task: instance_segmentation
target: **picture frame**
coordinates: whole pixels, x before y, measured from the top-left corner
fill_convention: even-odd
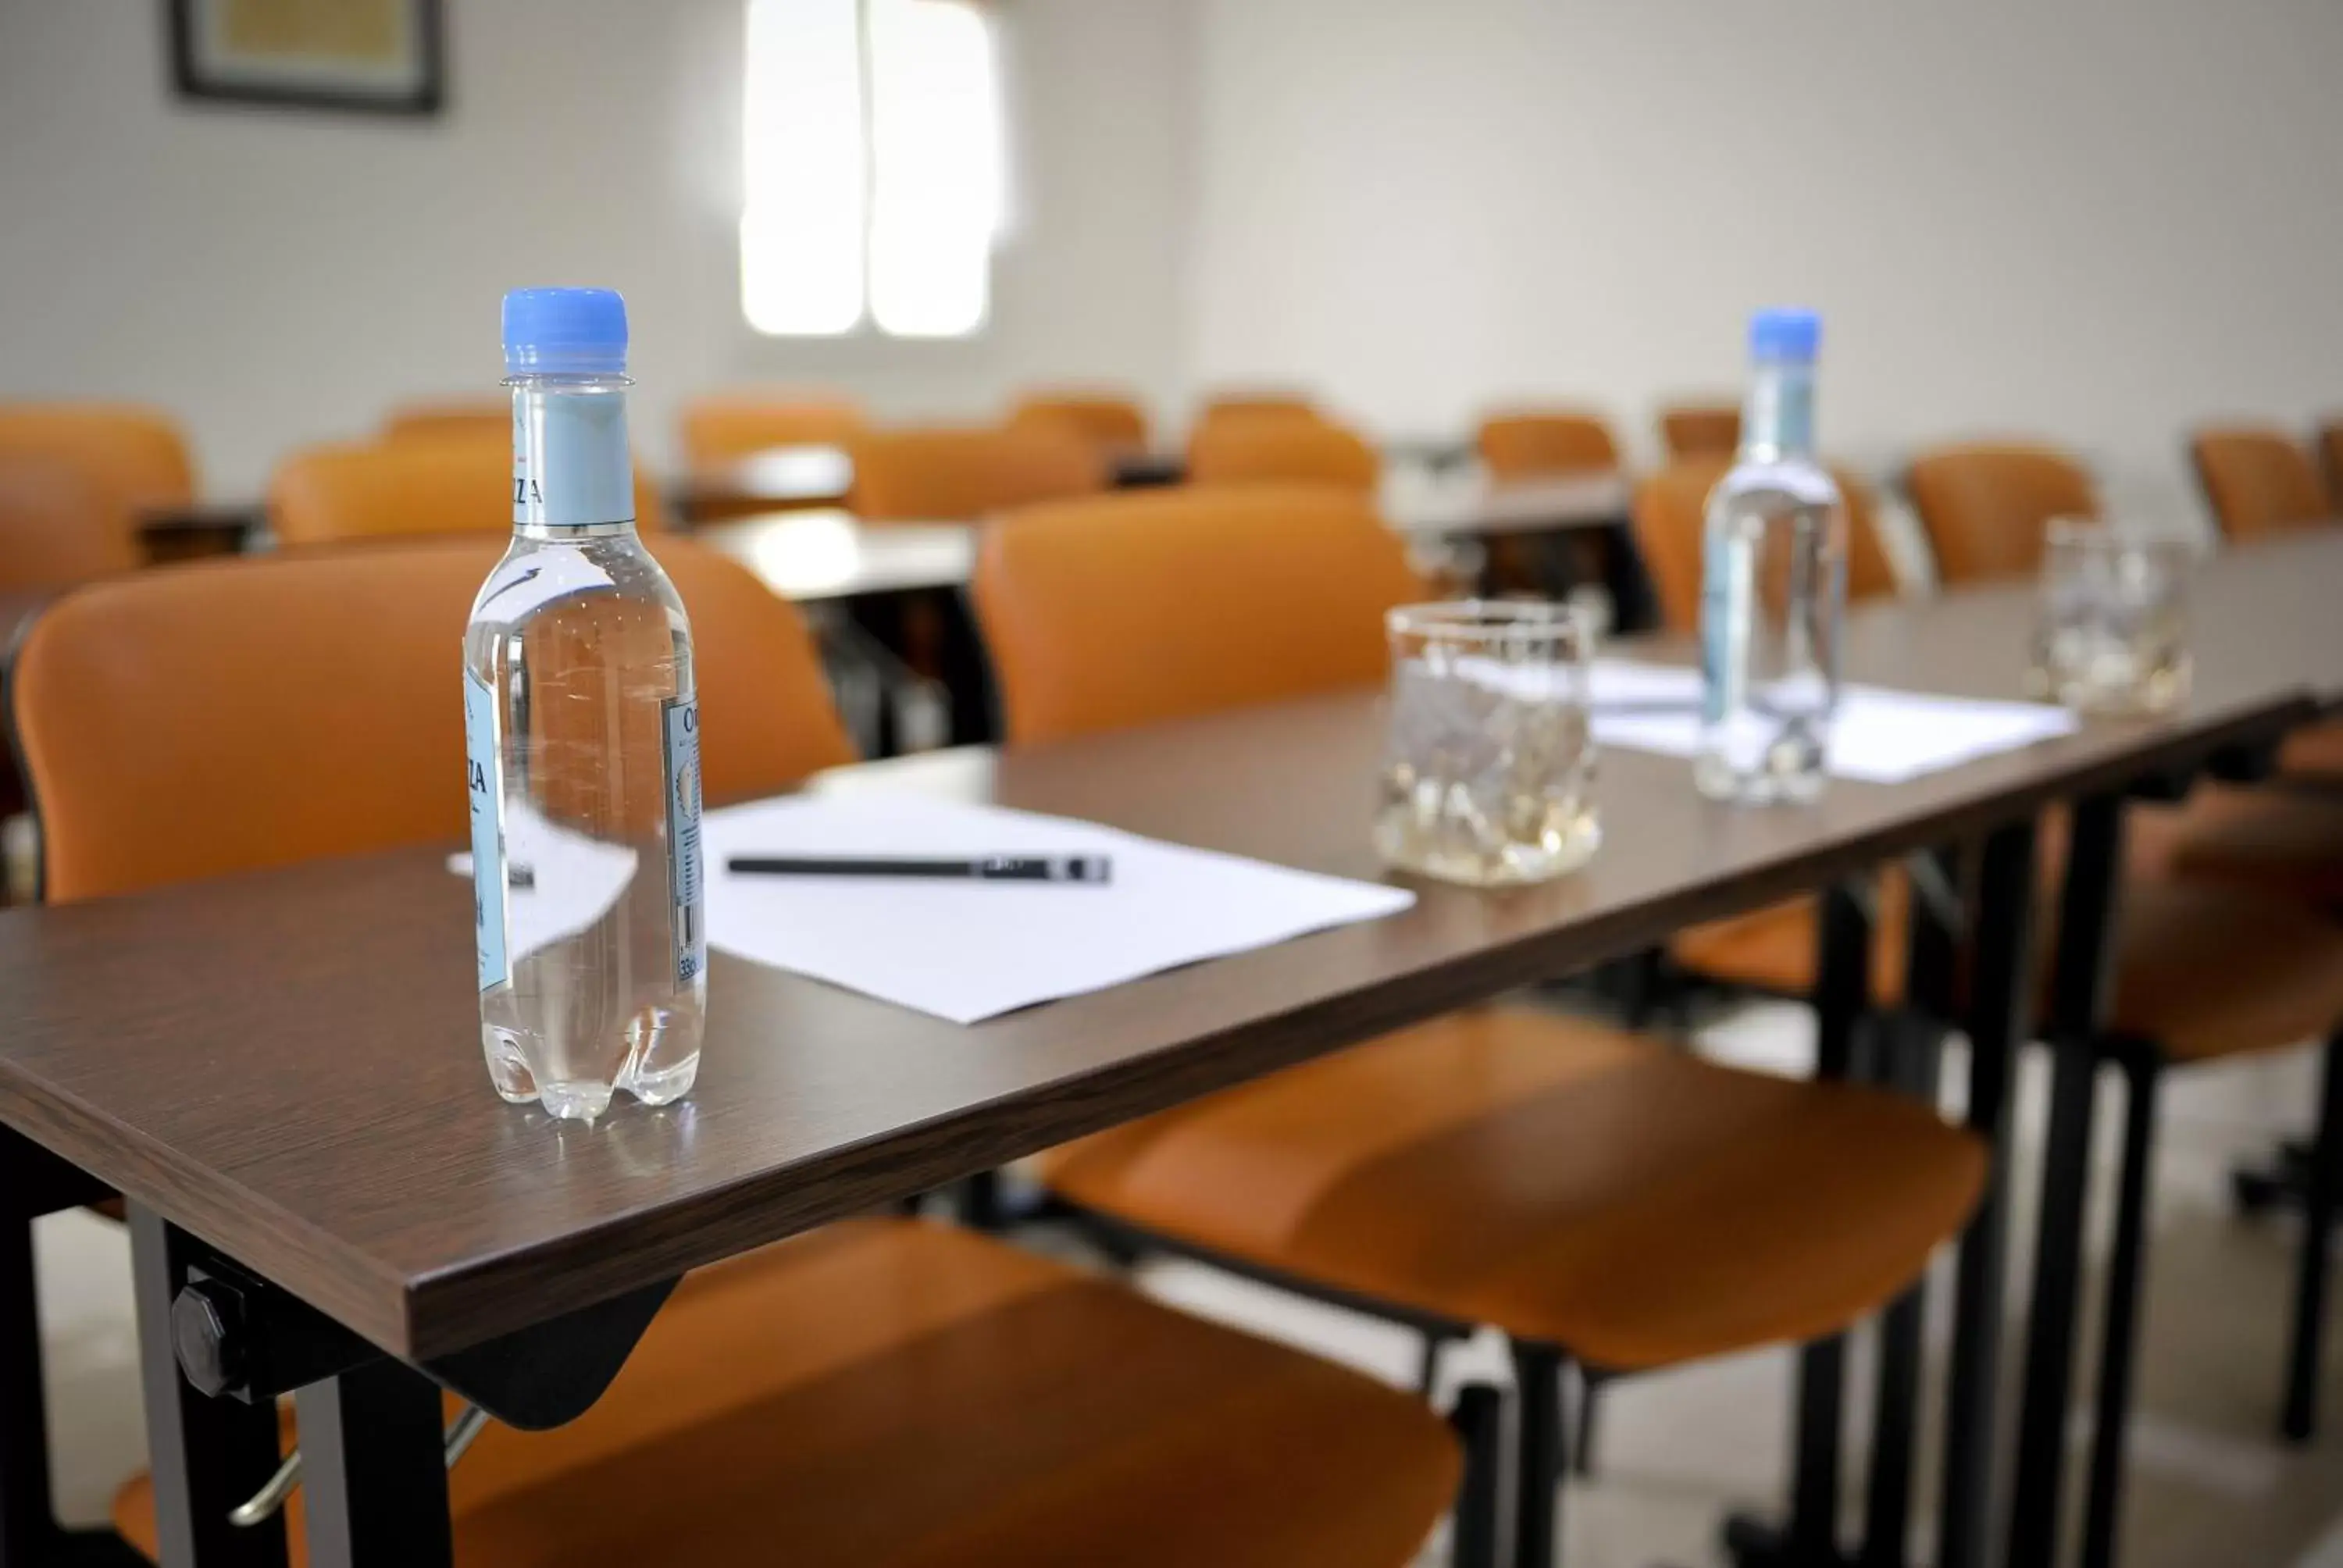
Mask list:
[[[166,0],[173,85],[181,99],[400,116],[432,116],[444,107],[446,59],[443,0]]]

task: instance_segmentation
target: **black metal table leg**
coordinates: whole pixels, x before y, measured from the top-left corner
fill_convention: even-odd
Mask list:
[[[435,1382],[398,1361],[383,1359],[303,1388],[296,1394],[303,1463],[309,1560],[314,1568],[448,1568],[453,1553],[443,1440],[442,1394]]]
[[[2305,1161],[2304,1235],[2297,1274],[2295,1310],[2280,1427],[2283,1437],[2296,1443],[2307,1442],[2316,1434],[2323,1361],[2323,1336],[2332,1223],[2339,1198],[2343,1198],[2343,1030],[2329,1036],[2320,1053],[2320,1116]]]
[[[1899,1568],[1905,1563],[1924,1354],[1927,1286],[1925,1275],[1889,1305],[1879,1321],[1877,1391],[1868,1474],[1863,1542],[1856,1560],[1866,1568]],[[1951,1011],[1958,936],[1957,869],[1949,854],[1931,854],[1925,864],[1933,874],[1933,888],[1923,888],[1916,873],[1907,921],[1907,955],[1902,1007],[1890,1017],[1877,1078],[1882,1084],[1935,1107],[1939,1085],[1942,1036]]]
[[[2082,1568],[2113,1568],[2119,1520],[2122,1477],[2138,1332],[2147,1217],[2162,1064],[2159,1054],[2143,1042],[2130,1042],[2124,1058],[2127,1095],[2118,1201],[2109,1259],[2093,1445],[2087,1475],[2082,1553]]]
[[[2030,820],[1992,830],[1982,844],[1971,927],[1967,1020],[1969,1053],[1966,1124],[1987,1146],[1990,1162],[1984,1193],[1959,1242],[1938,1524],[1937,1568],[1985,1568],[1995,1519],[1996,1402],[2006,1248],[2012,1070],[2032,1015],[2031,962],[2036,830]]]
[[[227,1513],[260,1488],[280,1462],[277,1419],[273,1403],[206,1398],[186,1382],[175,1351],[172,1310],[190,1261],[200,1251],[191,1239],[141,1205],[129,1207],[142,1375],[157,1532],[164,1568],[286,1568],[287,1541],[280,1516],[246,1528],[230,1524]]]
[[[1516,1377],[1519,1433],[1513,1561],[1516,1568],[1554,1568],[1559,1531],[1560,1494],[1567,1466],[1561,1391],[1564,1357],[1554,1347],[1516,1342],[1512,1348]]]
[[[53,1513],[31,1220],[12,1215],[0,1223],[0,1568],[43,1564],[56,1531]]]
[[[1837,1516],[1843,1455],[1845,1336],[1841,1332],[1802,1347],[1797,1370],[1790,1516],[1779,1532],[1743,1517],[1728,1520],[1724,1539],[1728,1552],[1746,1568],[1763,1563],[1785,1568],[1832,1568],[1845,1561],[1837,1544]],[[1872,920],[1867,886],[1851,881],[1832,884],[1822,894],[1814,1003],[1817,1028],[1815,1079],[1827,1081],[1845,1080],[1853,1065],[1855,1031],[1867,1008]]]
[[[2049,1040],[2054,1053],[2053,1081],[2007,1559],[2009,1568],[2048,1568],[2056,1556],[2094,1105],[2098,1057],[2096,1040],[2107,999],[2115,946],[2113,939],[2121,852],[2121,795],[2085,797],[2075,808],[2053,974]]]

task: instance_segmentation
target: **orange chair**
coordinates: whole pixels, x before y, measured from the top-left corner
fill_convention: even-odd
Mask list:
[[[693,1273],[677,1289],[608,1392],[577,1422],[537,1434],[490,1425],[448,1478],[457,1561],[481,1568],[641,1568],[769,1561],[778,1528],[792,1564],[921,1568],[1010,1563],[1279,1567],[1301,1561],[1401,1568],[1454,1494],[1458,1455],[1443,1423],[1413,1400],[1339,1368],[1157,1307],[1121,1287],[961,1231],[906,1220],[864,1220],[833,1227]],[[49,897],[81,898],[312,857],[462,838],[461,721],[447,689],[449,657],[494,549],[483,541],[440,542],[146,573],[80,590],[44,617],[24,648],[11,691],[52,854]],[[770,791],[849,754],[801,622],[741,568],[679,540],[658,547],[696,624],[709,792]],[[116,1499],[116,1528],[150,1558],[158,1556],[152,1486],[139,1476]],[[253,769],[290,725],[304,737],[305,767]],[[307,1562],[299,1498],[291,1504],[292,1562]]]
[[[843,446],[870,427],[861,411],[848,400],[823,395],[779,391],[763,395],[746,392],[697,397],[685,404],[679,419],[684,462],[692,469],[713,467],[770,447],[803,445]]]
[[[436,789],[419,759],[458,754],[463,744],[461,706],[446,701],[445,677],[479,586],[504,549],[501,540],[443,539],[190,565],[118,579],[60,599],[35,620],[15,672],[19,733],[39,798],[46,897],[70,900],[256,867],[465,836],[468,807],[457,783]],[[704,789],[712,800],[765,793],[853,754],[828,705],[820,666],[795,614],[739,566],[679,539],[661,539],[656,549],[694,618],[705,729]],[[236,725],[278,725],[300,714],[305,766],[256,770]],[[296,657],[305,638],[320,651]]]
[[[2088,473],[2069,457],[2048,447],[2010,443],[1956,446],[1936,449],[1914,460],[1907,472],[1906,487],[1932,549],[1941,581],[1953,585],[2033,574],[2041,561],[2047,523],[2061,517],[2089,518],[2099,516],[2097,490]]]
[[[1149,438],[1148,418],[1137,401],[1112,394],[1062,391],[1029,395],[1019,401],[1011,417],[1012,426],[1035,425],[1069,429],[1110,457],[1145,451]]]
[[[447,534],[509,534],[512,527],[512,460],[508,428],[492,438],[477,435],[412,436],[394,441],[312,447],[281,462],[268,487],[268,513],[278,541],[291,548]],[[665,530],[667,519],[656,488],[639,465],[634,473],[637,530],[647,535]]]
[[[2312,455],[2283,430],[2264,428],[2217,428],[2199,430],[2190,440],[2191,461],[2221,533],[2231,541],[2250,540],[2334,520],[2337,508]]]
[[[1225,393],[1213,396],[1202,404],[1192,427],[1199,428],[1226,420],[1241,420],[1260,418],[1320,420],[1325,417],[1313,399],[1299,393],[1262,390]]]
[[[2318,437],[2320,455],[2329,497],[2343,505],[2343,419],[2330,419],[2321,425]]]
[[[135,518],[147,514],[184,510],[194,504],[196,479],[186,443],[172,417],[157,409],[129,404],[0,403],[0,452],[38,451],[74,464],[119,508]]]
[[[1600,417],[1563,411],[1521,411],[1491,415],[1482,421],[1475,438],[1478,456],[1491,477],[1498,482],[1515,482],[1618,469],[1620,465],[1615,440]]]
[[[513,413],[508,398],[466,398],[412,403],[393,408],[385,417],[380,437],[387,441],[415,437],[436,438],[448,437],[490,438],[509,443],[513,426]]]
[[[47,452],[0,448],[0,588],[15,589],[59,587],[135,568],[141,564],[133,520],[110,490],[91,477],[80,465]]]
[[[1202,426],[1190,437],[1186,475],[1192,485],[1314,484],[1372,494],[1380,483],[1382,466],[1374,448],[1352,430],[1313,418],[1273,415],[1224,417]]]
[[[1735,402],[1722,401],[1714,403],[1687,403],[1663,407],[1658,419],[1664,448],[1671,461],[1697,457],[1729,457],[1738,451],[1742,412]]]
[[[976,520],[1009,508],[1099,491],[1109,482],[1104,457],[1091,442],[1061,427],[1029,425],[1003,427],[925,425],[867,431],[847,444],[854,469],[849,508],[865,521],[922,520]]]
[[[1383,612],[1423,596],[1400,539],[1379,523],[1364,500],[1324,487],[1260,487],[1206,492],[1184,489],[1137,492],[1025,509],[987,532],[975,584],[987,643],[998,668],[1017,672],[1007,716],[1011,739],[1028,743],[1383,678],[1387,664]],[[1187,577],[1216,545],[1243,569],[1192,584]],[[1200,603],[1210,602],[1212,637],[1195,637]],[[1130,655],[1099,662],[1092,651],[1109,644]]]
[[[1541,1011],[1488,1010],[1413,1029],[1059,1150],[1045,1163],[1051,1185],[1083,1211],[1306,1288],[1448,1325],[1495,1324],[1513,1339],[1523,1390],[1523,1475],[1542,1478],[1559,1450],[1559,1381],[1566,1352],[1604,1371],[1651,1368],[1839,1328],[1904,1288],[1970,1209],[1984,1177],[1982,1149],[1921,1105],[1850,1085],[1795,1083],[1715,1066],[1654,1040]],[[1365,504],[1333,493],[1190,490],[1036,508],[999,521],[981,546],[973,588],[1016,738],[1032,739],[1381,681],[1384,611],[1413,591],[1398,544]],[[1536,1481],[1522,1486],[1516,1562],[1544,1564],[1553,1550],[1553,1493]]]

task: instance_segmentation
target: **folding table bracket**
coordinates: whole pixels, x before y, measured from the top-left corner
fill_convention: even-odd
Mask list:
[[[187,1382],[204,1394],[257,1403],[389,1358],[369,1341],[191,1238],[183,1282],[173,1300],[170,1316],[173,1348]],[[423,1373],[502,1423],[522,1430],[542,1430],[575,1420],[596,1402],[614,1379],[679,1281],[669,1279],[417,1364]]]

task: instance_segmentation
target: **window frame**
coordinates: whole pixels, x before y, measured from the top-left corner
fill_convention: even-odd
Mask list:
[[[903,331],[882,325],[875,307],[873,236],[878,231],[880,167],[876,129],[878,122],[873,17],[878,7],[890,0],[849,0],[854,13],[858,93],[861,245],[858,266],[859,303],[852,324],[835,330],[765,327],[750,311],[747,228],[754,204],[750,180],[749,56],[745,48],[742,62],[742,190],[731,239],[740,319],[755,341],[789,344],[793,359],[820,362],[826,345],[851,351],[884,342],[893,353],[957,357],[990,337],[997,315],[1001,261],[1011,232],[1013,198],[1011,74],[1001,10],[989,0],[913,0],[954,6],[970,14],[982,29],[989,68],[990,137],[995,143],[992,213],[982,247],[981,297],[975,319],[963,330],[938,332]],[[752,30],[759,5],[787,0],[743,0],[743,26]]]

